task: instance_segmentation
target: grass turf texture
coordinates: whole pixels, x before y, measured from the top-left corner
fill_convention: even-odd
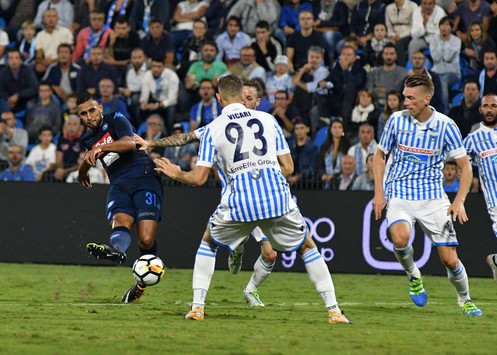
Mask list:
[[[243,299],[242,291],[251,274],[247,271],[234,276],[223,270],[215,273],[207,299],[205,320],[201,322],[182,320],[191,300],[191,270],[169,269],[160,284],[149,288],[138,304],[124,305],[119,301],[122,295],[133,282],[131,269],[123,267],[92,267],[19,264],[0,264],[0,315],[0,341],[2,354],[147,354],[151,353],[180,354],[204,353],[215,354],[393,354],[401,353],[434,354],[495,354],[497,334],[497,287],[492,279],[470,279],[472,299],[485,312],[483,317],[475,318],[464,316],[455,303],[455,291],[447,278],[427,276],[424,281],[429,298],[427,307],[419,308],[410,302],[406,277],[370,275],[333,275],[341,308],[354,321],[354,325],[328,325],[326,311],[319,296],[304,273],[273,273],[259,290],[266,308],[250,308]]]

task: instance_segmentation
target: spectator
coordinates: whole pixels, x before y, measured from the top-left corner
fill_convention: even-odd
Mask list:
[[[377,23],[385,23],[385,5],[379,0],[361,0],[352,10],[350,26],[351,31],[351,35],[357,39],[360,47],[364,47],[369,39],[373,38],[373,32],[374,28]],[[339,43],[339,49],[342,47]]]
[[[403,83],[408,74],[408,70],[404,67],[396,65],[397,55],[395,46],[391,43],[384,46],[383,55],[384,66],[373,69],[368,75],[366,86],[369,89],[373,92],[374,102],[375,105],[378,109],[383,110],[386,100],[386,92],[395,91],[401,92],[403,89]]]
[[[352,186],[352,190],[374,191],[374,181],[373,164],[373,160],[374,154],[369,154],[366,158],[366,169],[363,173],[359,175],[355,181]]]
[[[289,62],[287,56],[277,56],[274,62],[275,66],[275,73],[269,77],[266,81],[266,89],[269,100],[271,104],[275,105],[275,96],[276,92],[282,90],[286,92],[290,103],[293,99],[293,94],[295,89],[295,85],[293,83],[292,78],[288,72],[289,68]]]
[[[207,24],[201,20],[196,20],[193,25],[193,35],[187,39],[183,46],[180,60],[179,67],[176,71],[178,76],[180,80],[184,80],[188,71],[190,67],[194,62],[202,59],[201,52],[201,48],[206,40],[211,40],[211,36],[207,34]]]
[[[73,4],[68,0],[44,0],[39,4],[34,21],[35,25],[39,28],[42,28],[46,23],[45,15],[47,10],[52,9],[59,15],[55,24],[56,26],[60,26],[67,29],[71,29],[72,27],[74,16],[74,11]]]
[[[73,36],[68,28],[57,26],[58,17],[57,10],[50,8],[45,13],[43,18],[45,25],[45,29],[38,33],[36,37],[36,64],[35,69],[38,74],[43,75],[48,66],[56,62],[58,57],[58,49],[59,45],[64,43],[69,45],[73,45]]]
[[[121,18],[126,19],[126,23],[129,23],[129,19],[131,15],[132,10],[134,6],[135,1],[131,0],[107,0],[104,11],[106,19],[106,27],[110,28],[114,28],[117,21]],[[133,30],[135,33],[137,32]]]
[[[311,110],[313,106],[313,98],[319,82],[323,81],[329,75],[329,71],[323,65],[324,50],[321,47],[313,46],[308,49],[307,63],[300,67],[297,73],[293,76],[292,81],[296,86],[294,100],[295,104],[299,110],[304,120],[310,120],[311,116]],[[313,133],[316,128],[316,123],[311,126]],[[308,12],[302,12],[300,16],[305,16]],[[313,118],[313,122],[318,120]]]
[[[192,106],[190,112],[190,131],[194,131],[196,129],[207,125],[215,119],[221,112],[222,108],[215,96],[215,89],[214,85],[211,80],[207,79],[201,79],[198,90],[201,101]]]
[[[168,133],[172,133],[172,127],[175,121],[176,105],[178,101],[179,79],[175,72],[165,66],[162,58],[152,58],[151,69],[144,74],[140,99],[141,118],[142,122],[147,117],[154,113],[158,114],[164,118]]]
[[[312,11],[308,10],[302,10],[299,15],[300,30],[294,32],[288,39],[286,54],[290,62],[290,72],[296,71],[303,66],[308,58],[308,52],[311,47],[317,47],[326,48],[326,43],[322,34],[323,33],[318,32],[313,29],[314,23],[314,19]]]
[[[125,76],[125,83],[120,89],[120,93],[126,100],[128,106],[131,110],[132,117],[134,122],[139,119],[139,101],[141,93],[143,78],[148,69],[147,63],[147,59],[142,48],[134,48],[131,53],[131,62],[128,66]]]
[[[374,128],[370,123],[365,123],[360,126],[359,131],[359,142],[354,145],[350,147],[347,154],[352,156],[355,158],[356,166],[355,172],[359,175],[365,170],[366,164],[366,159],[369,154],[374,154],[377,147],[377,143],[374,138]]]
[[[151,22],[155,19],[161,24],[163,29],[169,29],[170,13],[170,1],[142,0],[144,1],[134,1],[134,4],[129,21],[132,29],[138,32],[142,38],[149,34],[150,27],[149,26]]]
[[[372,38],[367,41],[364,48],[364,52],[362,57],[362,61],[367,70],[369,71],[373,68],[381,66],[384,64],[383,59],[383,49],[387,43],[391,43],[390,39],[387,36],[387,29],[385,25],[381,23],[375,25]]]
[[[418,51],[422,51],[427,48],[428,48],[434,37],[439,34],[439,23],[442,18],[446,16],[445,11],[439,6],[435,4],[435,0],[421,0],[421,5],[414,11],[412,21],[411,36],[412,38],[409,44],[408,51],[409,58],[412,58],[413,54]]]
[[[204,79],[210,79],[217,87],[217,81],[220,76],[227,72],[227,66],[220,60],[216,59],[217,49],[215,42],[207,41],[202,46],[201,53],[202,51],[202,60],[193,63],[188,71],[185,81],[185,88],[194,90],[198,88],[200,81]]]
[[[253,84],[257,83],[256,87],[260,101],[256,108],[257,111],[270,112],[273,108],[272,104],[271,104],[267,98],[265,85],[264,81],[260,78],[256,77],[256,78],[249,80],[244,81],[244,86],[249,85],[249,86],[253,86]]]
[[[41,81],[38,90],[39,93],[38,102],[36,103],[28,109],[25,126],[28,133],[29,143],[33,144],[37,142],[39,131],[41,127],[46,126],[50,127],[54,133],[58,133],[61,129],[61,114],[59,106],[52,100],[52,96],[53,92],[49,83]]]
[[[132,31],[127,19],[123,16],[119,16],[116,20],[108,41],[104,57],[104,62],[114,66],[118,71],[121,78],[126,71],[126,67],[130,61],[132,50],[139,47],[141,43],[139,36],[136,31]]]
[[[490,93],[497,93],[497,50],[493,49],[493,50],[488,49],[483,53],[483,57],[484,69],[480,72],[479,76],[480,92],[480,97],[484,96]]]
[[[402,66],[406,66],[407,60],[406,51],[411,40],[412,20],[413,13],[419,7],[415,2],[408,0],[395,0],[393,3],[386,6],[385,15],[386,25],[388,32],[388,36],[391,42],[395,44],[398,56],[398,64]]]
[[[79,32],[77,36],[75,49],[73,53],[73,60],[78,61],[82,58],[87,64],[90,60],[91,48],[98,47],[105,49],[110,35],[113,31],[111,29],[105,26],[105,15],[102,11],[96,10],[92,10],[90,16],[90,26],[84,28]]]
[[[9,167],[0,173],[0,181],[35,181],[35,176],[31,167],[23,163],[24,159],[24,150],[21,146],[13,145],[8,148],[8,163]]]
[[[42,178],[44,172],[55,168],[56,160],[56,146],[52,143],[53,137],[53,133],[51,127],[47,126],[44,126],[39,129],[38,138],[39,144],[35,145],[30,152],[25,162],[28,165],[32,168],[35,176],[36,181],[40,181]]]
[[[255,38],[252,39],[251,47],[255,50],[256,56],[256,62],[268,72],[274,71],[276,66],[274,62],[276,58],[282,54],[282,48],[280,43],[271,35],[271,31],[270,26],[267,22],[262,20],[257,23],[255,31],[256,33]]]
[[[241,19],[241,27],[243,31],[252,37],[254,37],[256,33],[256,24],[260,21],[265,21],[268,23],[271,30],[275,30],[277,27],[278,21],[281,11],[281,6],[277,0],[238,0],[231,9],[228,14],[228,18],[235,16]]]
[[[101,104],[103,108],[102,110],[103,114],[107,114],[113,112],[119,112],[123,115],[130,120],[132,119],[127,109],[125,102],[118,96],[114,95],[115,89],[115,85],[112,80],[107,78],[102,78],[99,83],[99,89],[100,97],[97,101]]]
[[[175,55],[174,38],[169,33],[165,32],[163,24],[160,20],[153,18],[150,22],[149,31],[148,35],[142,39],[141,46],[148,58],[156,58],[165,57],[165,66],[168,68],[173,68],[174,56]]]
[[[174,164],[179,165],[182,171],[189,171],[191,164],[191,158],[197,155],[198,148],[196,143],[190,143],[185,145],[177,147],[169,147],[165,148],[164,152],[164,156],[168,159]],[[172,135],[184,133],[183,127],[181,123],[175,123],[171,129]]]
[[[99,96],[98,84],[102,78],[110,78],[118,88],[120,82],[118,73],[114,66],[103,62],[103,49],[98,46],[91,48],[90,59],[88,64],[83,64],[77,78],[77,92],[81,95],[85,93],[92,95]]]
[[[429,77],[432,81],[434,85],[435,91],[432,97],[430,104],[439,112],[443,111],[442,90],[442,86],[441,81],[439,76],[431,70],[427,69],[426,64],[426,59],[425,54],[419,51],[415,52],[411,58],[412,69],[409,71],[408,75],[417,74],[425,75]]]
[[[78,158],[82,150],[80,138],[81,137],[80,122],[78,115],[69,115],[65,120],[62,133],[57,143],[56,158],[56,167],[55,171],[49,171],[45,173],[42,179],[45,181],[51,181],[55,180],[60,182],[65,180],[70,172],[76,171],[79,167]]]
[[[146,130],[140,136],[146,140],[155,141],[162,138],[166,137],[166,130],[163,119],[160,115],[156,114],[151,114],[146,120]],[[164,153],[164,147],[154,147],[149,153],[152,158],[161,158]]]
[[[356,171],[356,166],[355,157],[348,155],[344,155],[341,161],[341,172],[333,177],[330,181],[330,189],[336,191],[345,191],[352,190],[352,186],[354,185],[355,181],[358,177],[358,173]]]
[[[452,20],[448,17],[444,17],[439,23],[440,34],[434,37],[430,44],[430,51],[433,61],[433,65],[432,69],[440,78],[442,86],[442,104],[443,110],[441,111],[445,114],[448,113],[450,88],[460,81],[461,75],[459,60],[459,56],[461,49],[461,40],[456,36],[452,34],[453,25]]]
[[[390,117],[394,112],[403,110],[404,108],[402,99],[402,95],[396,91],[390,91],[387,95],[387,102],[385,106],[384,110],[380,115],[378,119],[378,127],[376,135],[377,138],[380,139],[385,127],[386,123]]]
[[[278,27],[275,32],[275,36],[282,42],[283,47],[286,47],[287,39],[288,37],[296,32],[300,31],[301,27],[299,18],[302,11],[307,11],[312,13],[313,10],[312,3],[305,1],[301,2],[301,0],[286,0],[284,4],[279,18]]]
[[[338,0],[321,0],[314,8],[314,16],[315,20],[314,25],[317,31],[322,33],[326,43],[326,48],[330,59],[330,63],[333,63],[335,56],[338,42],[342,40],[345,36],[349,34],[349,27],[348,23],[349,15],[349,10],[345,2]]]
[[[378,127],[378,119],[381,111],[374,106],[373,100],[373,96],[372,92],[368,89],[361,89],[358,94],[357,101],[357,105],[353,108],[349,125],[348,129],[351,135],[355,136],[358,132],[360,127],[365,123],[367,123],[373,126],[373,136]],[[357,173],[360,174],[362,171]]]
[[[357,58],[354,48],[349,46],[343,46],[340,57],[327,78],[319,83],[320,89],[316,91],[316,99],[319,111],[320,117],[330,118],[332,116],[341,116],[349,127],[351,113],[359,90],[363,88],[367,79],[367,73]]]
[[[473,23],[468,30],[466,39],[464,42],[464,53],[469,60],[469,67],[466,73],[462,73],[463,76],[477,77],[480,71],[484,68],[483,61],[483,53],[487,50],[496,48],[495,42],[489,37],[487,33],[483,31],[482,23]]]
[[[64,43],[59,45],[57,50],[58,56],[58,60],[47,68],[45,75],[42,79],[49,83],[53,91],[61,102],[65,103],[70,95],[77,92],[77,78],[81,68],[80,66],[72,61],[72,47],[68,44]]]
[[[80,30],[90,25],[90,15],[91,11],[96,10],[104,11],[108,0],[74,0],[74,18],[72,26],[72,31],[77,35]]]
[[[490,1],[491,13],[491,14],[489,22],[489,26],[487,32],[488,36],[496,41],[497,41],[497,1],[495,0],[491,2]]]
[[[346,129],[343,120],[339,118],[331,121],[325,143],[321,147],[318,160],[318,171],[324,189],[330,189],[329,184],[332,178],[340,173],[342,165],[341,164],[342,159],[347,153],[351,145],[346,133]]]
[[[206,20],[204,16],[206,14],[209,3],[208,1],[190,0],[184,0],[177,3],[176,8],[174,12],[173,19],[175,23],[172,32],[175,42],[175,47],[177,51],[182,49],[185,42],[192,34],[193,27],[195,21],[200,20],[204,21]]]
[[[220,34],[225,26],[227,16],[231,8],[236,2],[236,0],[212,0],[207,10],[206,15],[206,19],[208,26],[209,35],[215,37]]]
[[[240,61],[234,64],[229,67],[229,73],[237,75],[244,79],[248,80],[256,78],[261,78],[265,83],[266,77],[266,72],[264,68],[257,64],[256,59],[256,54],[255,49],[249,46],[244,46],[240,51]]]
[[[448,114],[449,117],[452,118],[459,128],[463,139],[470,133],[473,126],[483,120],[483,117],[479,110],[481,100],[480,97],[480,87],[478,83],[475,79],[469,79],[464,83],[463,99],[460,105],[452,107]]]
[[[10,43],[8,34],[1,28],[0,29],[0,67],[2,67],[5,63],[5,51],[7,47]]]
[[[487,32],[489,28],[489,23],[492,11],[488,2],[479,0],[467,0],[460,3],[453,15],[454,23],[453,29],[462,42],[467,39],[467,32],[472,24],[476,22],[482,24],[483,32]]]
[[[245,33],[241,31],[241,20],[237,17],[233,16],[228,18],[227,23],[226,31],[219,35],[216,40],[217,47],[218,51],[217,55],[217,59],[226,63],[228,67],[240,61],[240,49],[251,44],[251,38]]]
[[[23,22],[27,21],[31,21],[34,19],[36,12],[36,6],[37,2],[30,0],[7,0],[2,2],[2,10],[6,16],[7,19],[7,13],[11,13],[10,21],[8,21],[8,26],[6,30],[10,38],[14,39],[17,35],[20,28]],[[5,4],[9,2],[11,4]]]
[[[17,47],[21,53],[22,59],[24,64],[29,65],[34,63],[36,58],[36,25],[31,21],[24,21],[21,27],[21,41]],[[0,48],[0,64],[3,64],[4,51],[3,53]]]
[[[296,122],[303,122],[306,126],[308,130],[309,125],[302,120],[300,114],[298,110],[294,105],[290,104],[289,96],[288,91],[280,90],[275,93],[274,97],[275,101],[274,103],[274,107],[270,113],[274,116],[281,127],[286,138],[290,138],[294,132]]]
[[[6,111],[1,114],[0,127],[0,171],[6,168],[8,164],[7,162],[8,158],[8,151],[9,147],[15,145],[19,146],[25,150],[28,145],[28,135],[25,129],[16,127],[16,119],[13,112]]]
[[[0,70],[0,112],[11,111],[16,113],[25,109],[28,101],[36,96],[38,91],[38,81],[33,71],[30,67],[23,64],[21,54],[18,49],[10,49],[8,52],[7,66]]]
[[[446,193],[455,193],[459,191],[460,182],[457,178],[457,165],[455,161],[451,160],[445,162],[443,170],[444,181],[443,182],[443,188]]]
[[[100,162],[98,159],[96,165],[91,167],[88,171],[88,175],[92,184],[109,184],[108,178]],[[79,183],[78,178],[78,171],[71,171],[67,176],[65,183]],[[77,163],[79,167],[83,163],[86,153],[87,152],[81,152],[78,157]]]
[[[287,180],[291,187],[298,184],[302,184],[306,187],[306,183],[312,182],[316,173],[318,153],[317,148],[309,138],[310,128],[304,121],[300,120],[295,122],[294,127],[294,137],[288,141],[291,156],[294,163],[294,171],[292,175],[287,177]]]

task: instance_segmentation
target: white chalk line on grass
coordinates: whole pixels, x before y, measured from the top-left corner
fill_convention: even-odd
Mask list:
[[[0,307],[24,307],[28,306],[33,307],[58,307],[62,306],[85,307],[129,307],[129,305],[121,303],[80,303],[76,302],[72,303],[39,303],[17,302],[0,302]],[[338,305],[343,306],[357,307],[366,306],[411,306],[412,302],[342,302]],[[322,306],[322,303],[312,302],[298,302],[294,303],[266,303],[267,306],[287,307],[290,306]],[[477,302],[478,306],[497,305],[497,302]],[[429,304],[434,305],[438,305],[447,304],[447,302],[442,302],[430,301]],[[208,303],[207,306],[226,306],[225,304],[213,303]],[[177,305],[182,304],[191,304],[188,302],[176,301],[173,303]],[[149,306],[152,304],[141,303],[145,306]],[[157,304],[153,304],[153,306],[157,306]]]

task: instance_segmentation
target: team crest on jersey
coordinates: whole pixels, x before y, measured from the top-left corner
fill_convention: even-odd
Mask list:
[[[106,131],[108,127],[108,123],[106,123],[102,126],[102,130],[105,131]]]

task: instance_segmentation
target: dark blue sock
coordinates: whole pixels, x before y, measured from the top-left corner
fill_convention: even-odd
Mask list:
[[[149,249],[144,249],[140,247],[140,251],[141,255],[152,254],[152,255],[156,255],[157,251],[157,243],[154,239],[154,243],[153,246]]]
[[[110,241],[111,245],[121,252],[125,253],[128,248],[130,245],[131,241],[130,230],[124,226],[120,226],[113,228],[110,238]]]

